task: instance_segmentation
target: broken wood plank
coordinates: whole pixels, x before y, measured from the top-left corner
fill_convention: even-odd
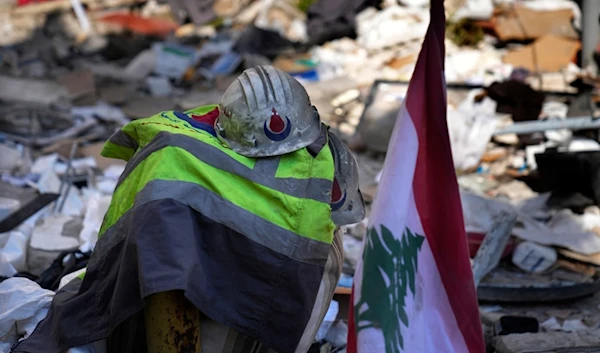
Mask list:
[[[351,288],[343,287],[336,287],[334,294],[345,295],[350,295],[352,291],[352,289]]]

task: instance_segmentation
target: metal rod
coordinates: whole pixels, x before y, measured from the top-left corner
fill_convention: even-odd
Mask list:
[[[515,134],[527,134],[552,130],[567,129],[573,130],[600,129],[600,119],[589,117],[573,117],[573,118],[545,120],[530,121],[524,122],[519,122],[504,128],[497,129],[492,135]]]
[[[58,212],[62,212],[67,197],[71,187],[72,186],[71,181],[72,177],[71,173],[72,169],[72,162],[75,156],[78,146],[78,142],[76,141],[72,144],[71,148],[68,162],[67,163],[67,168],[63,177],[59,190],[60,196],[61,194],[60,205],[58,199],[54,206],[53,211],[56,212],[58,207]],[[64,191],[64,195],[62,195],[63,191]],[[66,187],[66,190],[63,189]]]

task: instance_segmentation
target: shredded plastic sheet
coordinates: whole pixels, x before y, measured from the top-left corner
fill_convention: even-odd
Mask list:
[[[13,345],[22,339],[26,339],[35,329],[39,322],[46,317],[55,293],[49,290],[43,289],[36,283],[26,278],[17,277],[15,278],[10,278],[0,283],[0,353],[8,353]],[[69,349],[66,353],[106,353],[106,340],[101,340],[86,345]]]
[[[466,232],[486,234],[502,211],[518,213],[518,222],[511,234],[521,239],[544,245],[562,247],[586,255],[590,255],[600,252],[600,237],[594,233],[593,229],[600,226],[600,215],[592,214],[577,215],[569,210],[551,211],[547,210],[545,204],[549,194],[543,194],[537,197],[525,200],[519,205],[513,205],[505,201],[483,197],[467,192],[461,191],[461,199],[464,216]],[[538,221],[538,219],[547,219],[549,216],[550,220],[546,222]]]
[[[487,144],[491,139],[493,133],[497,125],[497,120],[495,117],[496,103],[492,100],[486,97],[481,103],[475,103],[474,99],[478,92],[477,90],[472,90],[467,97],[456,109],[449,109],[448,114],[448,126],[451,143],[452,152],[455,168],[463,170],[467,170],[478,165],[480,160],[486,149]]]
[[[16,272],[28,270],[26,263],[27,245],[32,234],[31,222],[28,221],[17,228],[9,232],[0,234],[0,276],[9,277],[13,276]],[[37,215],[33,217],[37,220]]]
[[[80,249],[84,252],[90,251],[94,248],[100,228],[111,201],[111,195],[104,195],[99,192],[92,192],[87,203],[85,215],[83,222],[83,227],[79,235],[82,245]]]
[[[46,315],[55,292],[43,289],[36,283],[28,279],[16,277],[18,278],[10,278],[0,283],[0,352],[9,352],[12,345],[16,343],[19,339],[28,337],[33,331],[37,325]]]

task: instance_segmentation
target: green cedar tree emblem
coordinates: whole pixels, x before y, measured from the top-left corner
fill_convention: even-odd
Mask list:
[[[405,308],[405,299],[408,287],[415,295],[415,275],[417,271],[418,254],[425,238],[412,232],[407,227],[401,240],[395,237],[388,228],[381,224],[381,238],[374,227],[368,228],[363,257],[363,275],[360,301],[354,308],[358,331],[369,328],[377,328],[382,330],[386,346],[386,353],[399,353],[404,349],[404,344],[400,326],[401,321],[407,328],[409,323]]]

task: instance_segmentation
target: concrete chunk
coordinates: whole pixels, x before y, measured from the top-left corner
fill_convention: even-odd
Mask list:
[[[497,353],[571,353],[600,352],[600,330],[588,330],[568,333],[564,332],[535,333],[519,334],[514,334],[496,338],[495,346]]]
[[[16,78],[5,76],[0,76],[0,100],[12,102],[34,103],[48,105],[63,99],[68,99],[69,93],[65,87],[57,83],[50,81],[35,80]]]

